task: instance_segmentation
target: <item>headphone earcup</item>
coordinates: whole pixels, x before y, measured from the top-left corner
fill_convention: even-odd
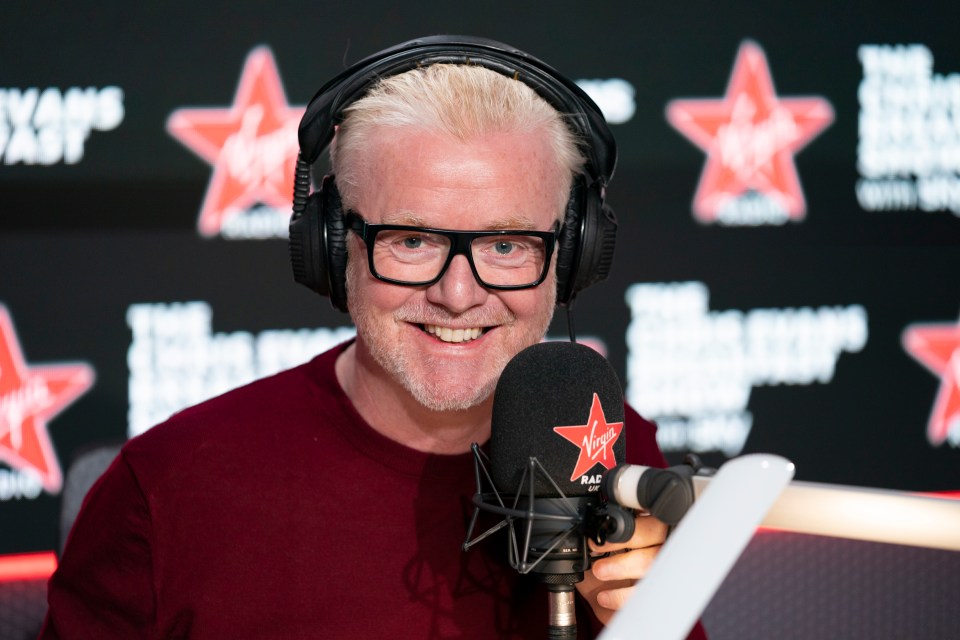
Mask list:
[[[342,201],[333,175],[326,175],[323,179],[320,191],[323,206],[325,238],[324,245],[325,255],[329,284],[329,295],[333,306],[343,312],[347,312],[346,270],[347,264],[347,238]]]
[[[323,177],[320,189],[308,196],[303,211],[292,216],[289,227],[289,253],[295,281],[306,286],[321,295],[330,296],[333,307],[346,312],[346,242],[341,200],[332,174]]]
[[[572,302],[578,292],[591,285],[606,279],[612,267],[616,241],[617,221],[613,210],[605,204],[603,196],[596,187],[586,185],[584,176],[579,175],[575,177],[567,207],[563,229],[558,239],[556,275],[557,279],[557,305],[567,306]]]

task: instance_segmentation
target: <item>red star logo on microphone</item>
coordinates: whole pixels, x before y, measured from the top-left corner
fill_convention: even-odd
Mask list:
[[[199,232],[205,236],[214,236],[220,231],[225,219],[259,203],[286,210],[292,206],[294,168],[298,150],[297,129],[304,107],[289,107],[273,56],[268,47],[258,47],[249,54],[245,63],[233,106],[229,108],[185,108],[173,112],[167,122],[167,131],[215,168],[212,175],[198,221]]]
[[[800,220],[805,216],[806,206],[793,156],[833,121],[833,110],[828,101],[819,97],[799,97],[783,98],[777,96],[764,52],[757,44],[748,41],[741,44],[725,96],[720,99],[677,99],[667,105],[666,114],[668,122],[708,155],[693,203],[694,215],[702,222],[712,222],[722,215],[722,209],[748,193],[762,194],[790,219]]]
[[[589,416],[586,425],[558,426],[554,427],[554,431],[562,437],[580,448],[580,454],[570,479],[570,482],[583,475],[597,464],[601,464],[608,469],[614,468],[617,463],[613,447],[623,430],[623,423],[607,423],[598,394],[594,393]]]
[[[10,317],[5,307],[0,304],[0,460],[14,468],[38,474],[44,489],[51,494],[58,493],[62,486],[62,473],[47,431],[46,423],[91,387],[95,378],[92,368],[84,364],[64,364],[26,367]]]
[[[928,423],[927,434],[929,442],[935,446],[941,445],[952,432],[960,440],[960,324],[931,324],[923,323],[908,326],[903,332],[902,341],[907,352],[941,379],[940,385]]]

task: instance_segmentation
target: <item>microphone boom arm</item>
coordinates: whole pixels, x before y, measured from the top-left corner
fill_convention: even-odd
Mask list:
[[[621,505],[645,511],[670,526],[676,526],[693,504],[697,493],[694,486],[694,476],[712,476],[716,471],[704,467],[696,455],[687,455],[683,464],[672,466],[664,469],[627,464],[619,465],[604,475],[601,490],[606,497]]]

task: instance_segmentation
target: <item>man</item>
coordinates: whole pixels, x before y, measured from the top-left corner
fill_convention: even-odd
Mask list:
[[[514,54],[494,53],[493,70],[466,55],[464,64],[428,61],[415,44],[398,48],[414,62],[400,72],[362,63],[345,75],[363,77],[365,85],[341,105],[331,151],[333,174],[305,205],[296,194],[291,243],[297,246],[300,221],[316,216],[333,246],[307,258],[311,268],[333,267],[314,288],[331,291],[335,305],[349,309],[358,337],[298,367],[183,411],[130,443],[88,496],[49,588],[50,611],[41,638],[526,638],[546,636],[546,600],[539,586],[507,567],[502,545],[483,545],[461,552],[474,484],[471,445],[490,439],[492,392],[505,365],[516,353],[544,338],[558,296],[554,242],[568,215],[571,188],[585,168],[584,140],[557,109],[497,65]],[[642,577],[664,539],[666,526],[649,517],[637,519],[637,531],[628,543],[599,550],[626,552],[598,559],[579,585],[582,636],[594,635],[624,601],[634,581]],[[627,410],[627,438],[640,463],[663,465],[651,425]],[[317,114],[312,102],[301,126],[301,153],[312,162],[319,150],[308,139]],[[337,274],[338,245],[347,252],[344,274]],[[461,44],[439,39],[444,57]]]

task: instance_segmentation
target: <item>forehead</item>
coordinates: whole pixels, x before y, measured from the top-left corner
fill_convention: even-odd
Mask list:
[[[544,132],[488,134],[460,141],[445,135],[421,131],[389,129],[378,136],[365,154],[365,179],[357,191],[357,208],[364,218],[373,223],[403,224],[454,229],[548,229],[562,214],[570,179],[560,167]]]

